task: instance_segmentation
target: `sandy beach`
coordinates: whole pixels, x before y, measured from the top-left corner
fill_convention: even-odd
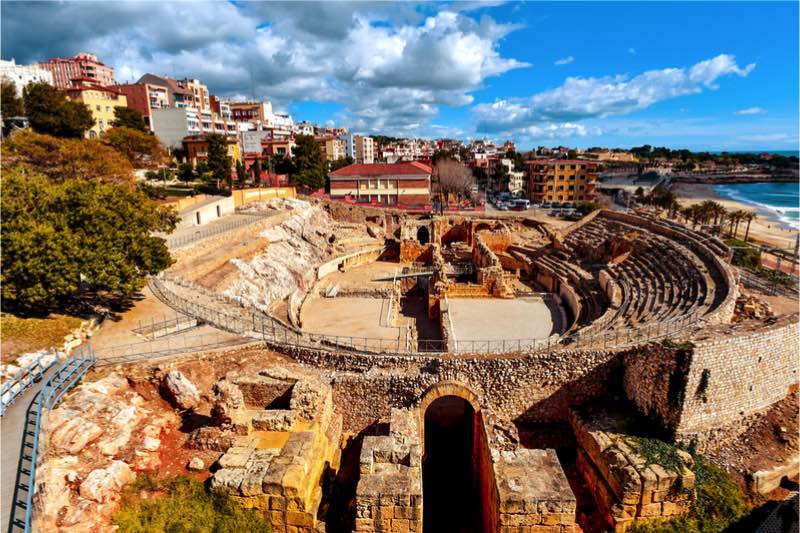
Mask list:
[[[779,219],[765,218],[759,212],[759,218],[753,220],[750,226],[749,240],[787,250],[794,250],[798,233],[796,230],[782,229]],[[678,197],[679,203],[684,206],[699,203],[705,200],[713,200],[724,206],[729,211],[738,210],[755,211],[753,206],[742,202],[738,202],[719,195],[714,191],[713,186],[705,184],[688,184],[680,183],[673,186],[672,190]],[[739,230],[739,238],[743,238],[746,224],[741,224]]]

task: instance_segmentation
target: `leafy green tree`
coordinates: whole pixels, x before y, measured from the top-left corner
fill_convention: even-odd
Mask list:
[[[184,162],[179,165],[177,173],[177,178],[181,181],[187,182],[194,179],[194,170],[192,164],[189,162]]]
[[[351,156],[345,156],[339,158],[335,160],[330,163],[330,170],[333,171],[340,169],[353,164],[355,162]]]
[[[198,178],[203,179],[206,174],[210,172],[210,169],[208,165],[205,161],[199,161],[196,166],[195,169]]]
[[[142,192],[95,180],[77,178],[57,183],[40,174],[31,174],[20,167],[4,170],[2,178],[3,192],[2,196],[3,228],[1,239],[3,252],[0,262],[3,305],[13,309],[32,311],[44,311],[75,298],[86,288],[95,295],[111,297],[129,296],[144,286],[146,275],[156,273],[168,267],[173,261],[163,239],[153,236],[153,232],[171,231],[178,220],[174,210],[157,207]]]
[[[294,149],[293,160],[294,172],[291,174],[291,178],[294,182],[302,184],[311,189],[319,189],[324,187],[326,178],[326,166],[318,143],[313,136],[307,135],[298,135],[295,140],[296,145]]]
[[[23,91],[24,105],[31,127],[37,132],[60,137],[82,138],[85,132],[94,125],[94,119],[89,109],[85,104],[69,100],[66,95],[47,83],[30,83]]]
[[[136,109],[125,107],[114,107],[114,114],[115,118],[111,125],[115,128],[123,127],[128,128],[152,135],[152,134],[147,126],[141,113]]]
[[[59,138],[24,130],[3,141],[1,149],[2,153],[1,163],[3,171],[16,166],[26,167],[33,173],[43,174],[54,181],[63,181],[79,178],[97,180],[127,185],[132,188],[134,179],[132,166],[127,158],[111,147],[104,144],[100,140]]]
[[[210,169],[213,179],[223,186],[227,186],[230,188],[232,170],[231,167],[231,160],[228,154],[228,146],[227,137],[221,134],[212,134],[207,137],[208,147],[208,168]]]
[[[0,108],[4,117],[9,118],[11,117],[24,116],[24,106],[23,99],[17,96],[17,90],[15,82],[4,77],[0,83]]]
[[[166,161],[166,152],[156,136],[125,126],[111,128],[101,136],[101,142],[113,148],[126,157],[135,168],[152,168]]]

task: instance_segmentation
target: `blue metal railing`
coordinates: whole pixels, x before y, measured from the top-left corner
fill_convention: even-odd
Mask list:
[[[39,381],[46,371],[58,361],[57,357],[46,366],[43,366],[39,360],[19,370],[15,375],[4,381],[0,389],[0,418],[4,415],[9,406],[29,387],[35,382]]]
[[[60,402],[64,394],[73,388],[95,364],[96,358],[91,347],[86,346],[78,349],[48,378],[43,387],[36,395],[27,409],[17,473],[14,490],[14,495],[9,524],[9,533],[19,531],[30,532],[32,524],[33,500],[36,484],[36,472],[39,455],[39,445],[40,435],[47,420],[48,411]]]

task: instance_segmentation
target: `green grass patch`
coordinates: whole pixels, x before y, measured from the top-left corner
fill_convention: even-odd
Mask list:
[[[0,317],[0,332],[2,336],[1,350],[3,362],[10,362],[20,355],[45,348],[62,346],[64,337],[80,326],[81,318],[77,317],[59,314],[51,314],[44,318],[30,317],[21,317],[4,312]]]
[[[656,464],[668,471],[681,474],[684,468],[688,466],[678,452],[679,448],[660,439],[635,436],[626,440],[633,447],[634,451],[644,459],[647,465]]]
[[[224,494],[209,492],[201,482],[185,476],[179,476],[159,483],[146,476],[140,476],[135,483],[126,488],[120,510],[115,514],[113,521],[121,533],[152,533],[156,532],[177,533],[269,533],[273,530],[260,511],[245,509]],[[139,494],[143,491],[151,492],[151,497],[143,500]]]

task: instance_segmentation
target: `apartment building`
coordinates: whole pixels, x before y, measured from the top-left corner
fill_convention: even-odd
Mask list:
[[[116,84],[113,68],[102,63],[94,54],[83,52],[71,58],[50,58],[47,62],[39,62],[39,67],[52,73],[54,85],[58,88],[64,90],[72,88],[71,80],[77,78],[88,79],[100,86],[112,86]]]
[[[17,65],[13,57],[10,61],[0,60],[0,79],[6,79],[14,82],[15,84],[17,95],[21,97],[24,88],[31,83],[43,82],[52,85],[54,84],[52,72],[37,65]]]
[[[118,91],[126,96],[127,102],[129,108],[135,109],[141,113],[147,125],[152,129],[151,117],[153,109],[166,109],[170,107],[170,95],[166,86],[146,83],[134,83],[130,84],[122,84],[115,86]]]
[[[73,78],[71,87],[65,91],[68,97],[85,104],[91,112],[95,123],[85,134],[87,138],[98,138],[105,130],[110,128],[115,116],[115,107],[127,107],[127,100],[125,95],[121,93],[114,87],[106,87],[95,83],[91,78]]]
[[[186,105],[197,109],[202,113],[206,112],[210,113],[212,112],[209,92],[208,87],[196,79],[186,78],[182,80],[177,80],[177,84],[188,92],[188,96],[186,100]]]
[[[271,102],[266,102],[228,102],[232,115],[232,119],[237,122],[243,122],[264,123],[268,116],[273,115]]]
[[[154,87],[160,87],[167,93],[167,107],[190,107],[193,96],[190,90],[181,86],[177,80],[163,76],[157,76],[154,74],[144,74],[136,83],[136,85],[148,85]]]
[[[342,140],[333,136],[322,136],[318,137],[315,137],[320,146],[323,157],[328,161],[334,161],[344,157],[347,155],[345,147],[345,142]]]
[[[345,200],[388,206],[405,205],[422,205],[430,203],[430,181],[432,168],[419,162],[403,162],[391,164],[353,164],[330,173],[330,195],[332,199]]]
[[[208,161],[208,135],[206,134],[187,136],[182,141],[186,152],[187,158],[194,166],[200,161]],[[242,161],[241,154],[238,143],[235,139],[227,138],[227,154],[233,162]]]
[[[595,198],[597,178],[600,166],[596,161],[580,160],[554,160],[536,160],[526,161],[528,177],[528,192],[531,200],[536,203],[549,202],[575,202],[591,201]]]
[[[346,155],[352,157],[356,164],[374,164],[375,156],[374,142],[372,138],[364,136],[351,134],[348,134],[341,137],[345,144]]]

